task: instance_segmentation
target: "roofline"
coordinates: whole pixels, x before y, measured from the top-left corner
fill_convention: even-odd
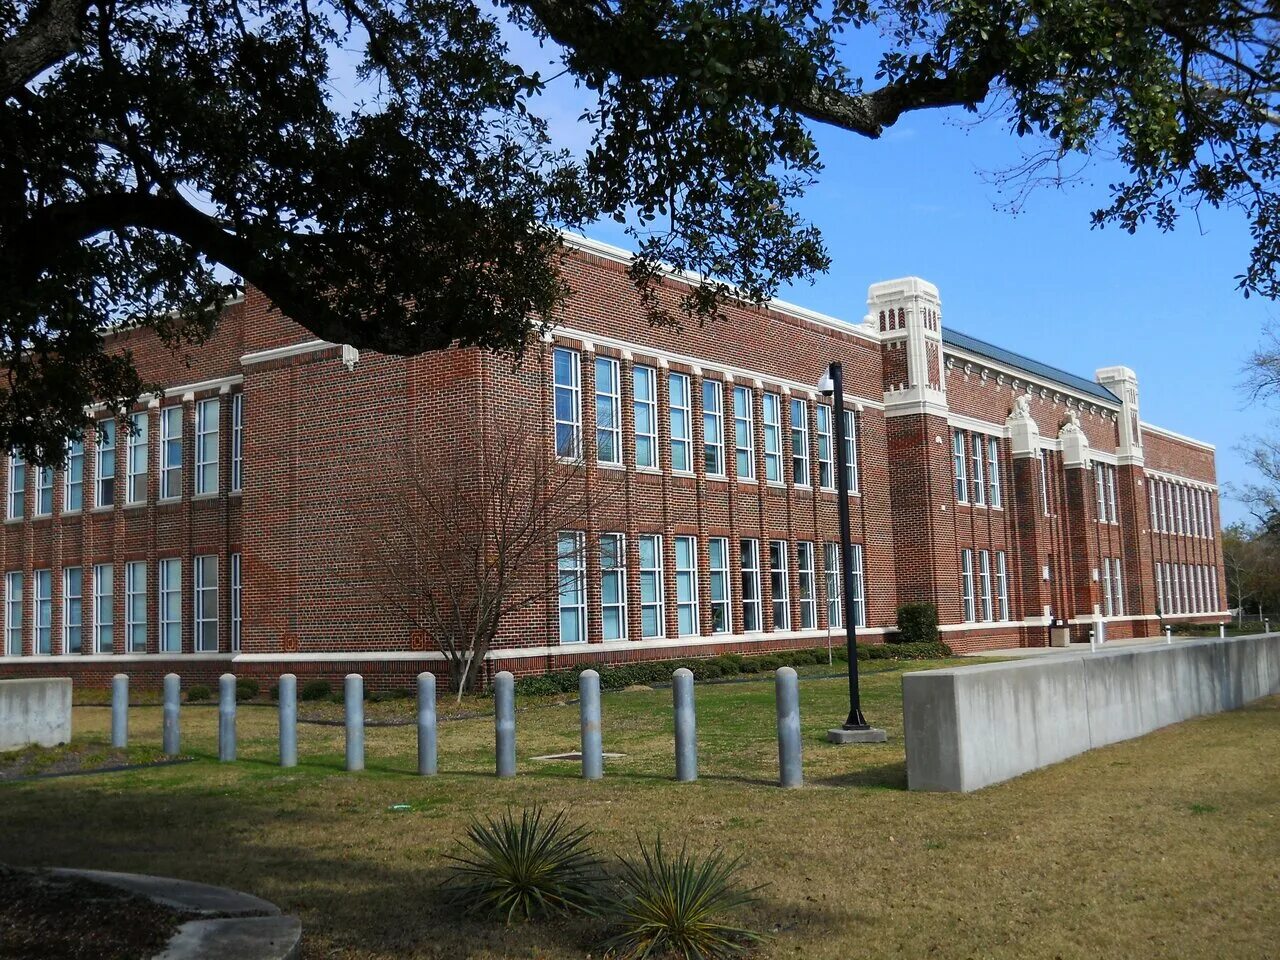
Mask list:
[[[948,352],[972,358],[976,361],[1047,388],[1070,394],[1077,399],[1100,406],[1117,413],[1123,408],[1119,400],[1110,401],[1092,394],[1086,393],[1073,386],[1041,376],[1019,367],[1015,367],[971,350],[951,344],[944,343],[944,356]]]
[[[1140,427],[1144,430],[1177,441],[1205,449],[1212,452],[1216,452],[1216,446],[1211,444],[1144,421],[1140,421]]]

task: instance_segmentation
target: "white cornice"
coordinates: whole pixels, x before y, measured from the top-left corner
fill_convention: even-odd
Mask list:
[[[1189,437],[1185,435],[1142,421],[1140,423],[1141,429],[1161,436],[1212,451],[1216,450],[1215,445]]]
[[[314,339],[305,342],[278,347],[243,355],[240,360],[242,366],[249,366],[271,361],[335,348],[340,345],[320,339]]]
[[[1187,486],[1201,489],[1211,492],[1216,492],[1218,488],[1217,484],[1155,469],[1147,468],[1144,473],[1149,477]]]
[[[1052,393],[1068,395],[1078,403],[1095,406],[1117,414],[1121,407],[1119,403],[1086,394],[1059,382],[1038,376],[1020,368],[1006,365],[980,354],[949,344],[944,344],[944,370],[946,357],[949,355],[973,364],[994,370],[1014,379],[1031,383]]]

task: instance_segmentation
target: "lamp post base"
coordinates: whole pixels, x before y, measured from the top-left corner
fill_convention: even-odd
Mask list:
[[[861,726],[857,727],[840,727],[829,729],[827,735],[828,742],[836,744],[865,743],[882,743],[887,741],[887,734],[885,730],[868,726]]]

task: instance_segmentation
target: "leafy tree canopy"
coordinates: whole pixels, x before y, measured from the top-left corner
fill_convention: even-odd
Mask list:
[[[559,276],[560,232],[610,215],[629,224],[638,253],[632,273],[658,321],[708,317],[731,291],[758,300],[829,265],[821,239],[794,204],[822,167],[810,131],[819,123],[874,139],[911,111],[957,106],[1003,118],[1018,135],[1034,137],[1042,160],[1106,151],[1129,172],[1094,219],[1132,230],[1148,220],[1167,230],[1187,206],[1238,205],[1251,224],[1256,245],[1240,284],[1269,297],[1280,292],[1276,193],[1277,12],[1271,3],[1227,0],[502,0],[496,5],[456,0],[0,0],[0,348],[9,383],[0,398],[0,442],[39,462],[59,459],[64,439],[84,426],[84,404],[104,398],[118,408],[145,388],[127,357],[103,352],[102,329],[125,321],[149,324],[172,342],[199,341],[231,275],[252,284],[321,338],[404,355],[460,342],[516,353],[566,294]],[[583,117],[594,137],[581,157],[558,151],[548,136],[537,96],[548,80],[516,63],[502,37],[513,28],[546,41],[594,104]],[[670,316],[652,295],[660,260],[708,277]],[[372,92],[354,105],[333,93],[351,62]],[[874,36],[879,51],[862,61],[847,42],[856,30]]]

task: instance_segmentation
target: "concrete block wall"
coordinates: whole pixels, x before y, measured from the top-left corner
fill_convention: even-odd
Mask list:
[[[25,679],[0,680],[0,752],[19,749],[34,744],[47,747],[69,742],[71,737],[72,681],[67,678]]]

